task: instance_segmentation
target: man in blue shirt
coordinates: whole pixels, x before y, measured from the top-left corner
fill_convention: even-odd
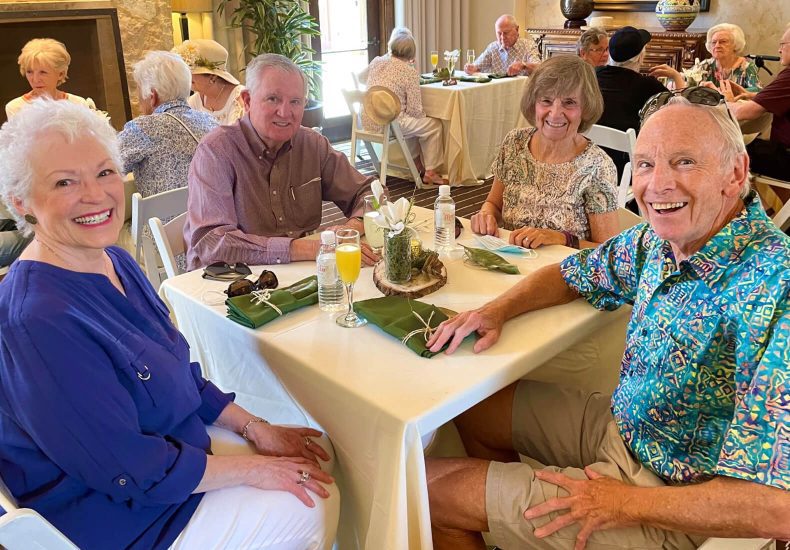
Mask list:
[[[633,193],[648,222],[629,229],[595,249],[582,251],[555,265],[544,267],[492,302],[443,323],[427,345],[437,351],[448,341],[451,354],[467,334],[478,332],[475,353],[494,345],[506,320],[526,312],[572,301],[581,296],[600,310],[633,304],[618,386],[611,398],[524,380],[501,391],[455,419],[470,459],[432,459],[426,462],[435,548],[485,548],[478,532],[489,531],[495,543],[504,548],[695,548],[708,537],[790,538],[790,240],[773,225],[747,184],[748,160],[738,128],[722,107],[694,105],[677,97],[646,120],[636,144]],[[521,464],[517,452],[530,458]]]

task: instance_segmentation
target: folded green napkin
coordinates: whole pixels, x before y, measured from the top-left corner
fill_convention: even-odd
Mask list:
[[[506,73],[490,73],[489,76],[490,78],[495,79],[506,78],[510,78],[515,75],[509,75]]]
[[[463,76],[457,77],[457,81],[458,80],[466,82],[481,83],[486,83],[491,81],[491,78],[488,76],[469,76],[465,75]]]
[[[473,264],[492,271],[500,271],[509,274],[520,274],[518,267],[493,252],[478,248],[468,247],[461,245],[464,249],[465,255],[465,260]]]
[[[318,288],[317,277],[314,275],[301,280],[285,288],[269,291],[269,296],[266,301],[280,309],[283,315],[289,312],[318,302]],[[254,295],[249,294],[226,299],[228,310],[228,318],[249,328],[257,328],[282,315],[269,305],[258,302]]]
[[[443,321],[448,319],[448,315],[434,305],[396,296],[385,297],[366,300],[354,303],[354,308],[357,313],[389,334],[401,340],[413,330],[425,328],[425,326],[413,313],[419,314],[425,322],[429,324],[431,328],[435,328]],[[433,357],[436,353],[427,349],[424,333],[416,333],[407,340],[405,345],[420,356],[427,358]]]
[[[419,84],[422,85],[434,83],[443,81],[441,80],[443,79],[436,77],[420,77],[420,79]]]

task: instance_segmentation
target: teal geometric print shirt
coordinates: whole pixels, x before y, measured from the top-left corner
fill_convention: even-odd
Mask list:
[[[598,309],[613,310],[625,303],[633,305],[618,387],[612,395],[612,410],[622,438],[639,461],[670,483],[699,482],[720,474],[790,490],[790,239],[774,226],[753,194],[747,197],[746,207],[699,251],[677,266],[668,242],[660,239],[646,223],[633,227],[596,248],[584,250],[562,262],[561,269],[565,282]]]

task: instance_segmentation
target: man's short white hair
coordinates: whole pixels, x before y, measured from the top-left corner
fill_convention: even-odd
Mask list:
[[[304,73],[299,66],[286,57],[278,54],[267,53],[256,56],[248,65],[245,70],[246,87],[251,95],[257,95],[257,88],[263,73],[266,69],[275,68],[285,72],[299,74],[303,80],[305,96],[307,95],[307,80]]]
[[[643,50],[637,55],[629,59],[622,61],[616,61],[610,56],[608,61],[608,65],[625,68],[632,70],[636,72],[640,72],[640,70],[644,56],[645,51],[643,47]]]
[[[722,143],[721,152],[721,165],[725,167],[733,167],[738,158],[747,154],[741,130],[729,113],[725,103],[719,106],[710,106],[694,104],[680,95],[675,95],[666,104],[646,118],[642,124],[642,129],[653,114],[670,105],[687,105],[705,112],[716,123],[719,131],[710,136],[700,136],[700,142],[701,146],[719,137]],[[747,177],[740,197],[745,199],[751,188]]]
[[[42,136],[53,132],[59,134],[71,143],[88,136],[97,139],[114,163],[116,170],[120,171],[121,163],[116,134],[106,117],[84,106],[67,101],[55,101],[45,96],[28,104],[0,128],[0,198],[5,202],[19,229],[25,235],[32,233],[33,228],[13,206],[13,198],[19,199],[25,205],[29,199],[36,174],[49,167],[33,165],[33,156],[40,146],[40,140]]]

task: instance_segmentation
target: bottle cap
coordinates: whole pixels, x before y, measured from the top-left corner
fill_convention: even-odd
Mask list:
[[[443,184],[445,185],[439,185],[439,196],[450,196],[450,185]]]
[[[321,233],[321,244],[326,245],[335,244],[336,240],[334,232],[330,230],[326,230]]]

